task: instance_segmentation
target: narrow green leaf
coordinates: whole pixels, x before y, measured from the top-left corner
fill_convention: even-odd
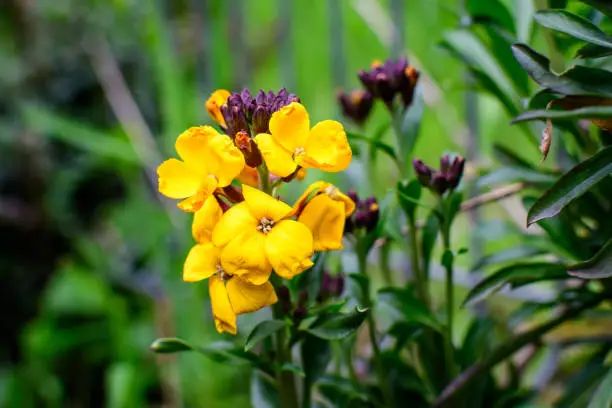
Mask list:
[[[417,322],[439,331],[441,327],[435,317],[425,305],[410,291],[405,289],[389,287],[379,290],[377,298],[377,302],[383,303],[395,309],[402,317],[404,322]]]
[[[514,0],[514,11],[516,22],[516,27],[517,39],[521,42],[530,42],[533,29],[533,16],[535,12],[535,6],[533,0]]]
[[[151,344],[150,349],[156,353],[172,353],[184,351],[190,351],[195,349],[183,340],[178,338],[158,338]]]
[[[29,128],[43,135],[47,135],[72,146],[95,155],[133,164],[138,164],[139,160],[129,141],[125,138],[118,138],[110,132],[98,129],[42,107],[34,105],[23,105],[21,111],[22,117]]]
[[[527,225],[530,225],[540,220],[552,217],[558,214],[561,210],[575,199],[579,197],[604,178],[612,174],[612,146],[609,146],[583,162],[579,164],[561,177],[543,196],[538,199],[528,212]]]
[[[536,82],[543,87],[548,88],[560,94],[567,95],[598,95],[612,97],[612,72],[600,69],[576,65],[558,76],[550,71],[550,61],[544,56],[538,53],[525,44],[518,43],[513,45],[512,49],[516,59],[532,78]]]
[[[467,11],[474,20],[481,21],[491,21],[501,26],[509,32],[514,33],[515,31],[515,25],[511,14],[504,4],[498,0],[469,0],[465,2]]]
[[[588,44],[580,48],[576,53],[576,57],[586,59],[593,59],[606,57],[612,55],[612,49],[610,48],[592,44]]]
[[[487,266],[516,260],[517,259],[526,259],[536,255],[539,255],[545,252],[541,249],[537,248],[532,245],[519,245],[505,250],[499,251],[487,256],[485,256],[478,260],[471,269],[473,271],[479,270]]]
[[[298,365],[294,363],[286,362],[280,367],[281,371],[284,371],[291,372],[297,375],[304,377],[305,373],[303,369]]]
[[[420,183],[416,178],[409,181],[405,180],[397,181],[397,199],[408,218],[414,221],[417,204],[421,196],[422,191],[422,187]],[[412,198],[412,200],[408,200],[408,198]]]
[[[331,352],[330,342],[307,333],[301,345],[301,358],[305,375],[304,384],[306,385],[305,389],[309,389],[309,386],[318,378],[325,373],[327,367],[330,362]]]
[[[557,119],[587,119],[612,118],[612,106],[593,106],[591,107],[586,107],[570,110],[534,110],[523,112],[512,120],[511,124],[534,120]]]
[[[584,3],[588,4],[601,12],[605,14],[609,17],[612,18],[612,2],[611,4],[609,0],[579,0]]]
[[[612,369],[610,369],[608,373],[601,382],[591,400],[587,408],[608,408],[612,406]]]
[[[574,264],[568,267],[568,274],[585,279],[596,279],[612,277],[612,239],[609,239],[605,245],[590,259],[586,261]]]
[[[424,103],[422,91],[420,84],[415,88],[413,101],[410,107],[404,111],[402,116],[400,118],[400,135],[398,135],[398,144],[400,156],[404,159],[411,156],[419,134],[419,131],[424,109]]]
[[[605,47],[612,48],[612,38],[606,34],[591,22],[581,17],[562,9],[553,9],[549,10],[543,10],[538,12],[534,15],[534,19],[542,26],[567,34],[573,37],[590,43]]]
[[[443,266],[448,269],[452,268],[453,263],[454,259],[454,255],[452,251],[453,250],[447,249],[443,252],[441,260],[442,267]]]
[[[355,332],[367,317],[369,310],[367,309],[364,310],[356,308],[355,312],[348,314],[344,314],[340,313],[320,316],[318,320],[310,327],[306,330],[311,334],[322,339],[329,340],[335,340],[344,338]]]
[[[556,178],[551,174],[542,172],[541,170],[532,169],[515,166],[506,166],[492,171],[481,177],[477,181],[477,188],[489,187],[497,184],[520,181],[535,184],[545,184],[549,185],[555,182]]]
[[[274,383],[266,376],[257,370],[252,370],[251,375],[251,389],[250,396],[251,406],[254,408],[276,408],[280,407],[278,394],[278,390]]]
[[[538,280],[561,279],[565,273],[565,267],[559,264],[541,263],[518,263],[501,268],[493,273],[476,285],[468,294],[463,302],[463,306],[483,300],[501,289],[505,285],[512,287],[526,281],[532,282]]]
[[[263,321],[256,326],[247,337],[244,348],[246,352],[247,351],[251,350],[255,345],[271,335],[284,328],[288,326],[288,323],[282,320],[267,320]]]

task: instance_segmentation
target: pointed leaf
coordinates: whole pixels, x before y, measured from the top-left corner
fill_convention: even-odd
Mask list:
[[[552,10],[543,10],[536,13],[534,19],[541,25],[550,29],[564,33],[576,38],[587,42],[605,47],[612,48],[612,37],[609,36],[588,20],[562,9],[554,9]]]
[[[377,302],[383,303],[395,309],[405,322],[416,322],[430,327],[436,330],[440,330],[441,326],[428,308],[410,291],[405,289],[389,287],[381,289],[378,293]]]
[[[593,59],[605,57],[612,55],[612,48],[604,47],[597,45],[592,44],[588,44],[580,48],[576,53],[576,57],[586,59],[588,58]]]
[[[579,197],[604,178],[612,174],[612,145],[600,151],[595,155],[576,166],[563,176],[544,195],[538,199],[528,212],[527,225],[530,225],[540,220],[552,217],[558,214],[561,210],[575,199]]]
[[[266,320],[258,324],[251,332],[248,336],[244,347],[245,351],[248,351],[254,347],[258,343],[271,335],[284,328],[288,326],[288,323],[282,320]]]
[[[523,112],[512,120],[512,124],[522,122],[534,120],[555,119],[608,119],[612,118],[612,106],[592,106],[590,107],[586,107],[569,110],[534,110]]]
[[[395,160],[397,160],[397,157],[393,148],[393,147],[379,140],[375,140],[370,138],[366,136],[351,132],[347,132],[347,136],[350,141],[355,140],[365,141],[367,143],[373,148],[381,151],[385,153],[390,157]]]
[[[550,71],[550,60],[524,44],[519,43],[513,45],[512,49],[516,59],[532,78],[536,82],[543,87],[548,88],[560,94],[567,95],[599,95],[612,97],[612,72],[600,69],[582,66],[575,66],[558,76]]]
[[[608,408],[612,406],[612,367],[608,372],[608,373],[601,382],[591,400],[587,408]]]
[[[151,343],[150,349],[156,353],[172,353],[184,351],[190,351],[194,349],[191,345],[187,344],[184,340],[177,338],[160,338]]]
[[[502,268],[490,275],[475,286],[468,294],[463,302],[463,306],[483,300],[501,289],[505,285],[513,286],[522,284],[525,282],[532,282],[540,280],[561,279],[565,271],[565,267],[559,264],[541,263],[517,263]]]
[[[356,308],[355,312],[348,314],[344,314],[340,313],[320,316],[318,320],[306,330],[311,334],[324,340],[335,340],[344,338],[355,332],[367,317],[369,310],[367,309],[364,310]]]
[[[568,274],[585,279],[596,279],[612,277],[612,239],[609,239],[607,243],[589,260],[572,265],[568,267]]]
[[[420,183],[416,178],[409,181],[405,180],[397,182],[397,200],[407,216],[414,221],[417,204],[421,196],[422,188]]]
[[[251,406],[254,408],[276,408],[280,407],[278,392],[278,390],[274,383],[266,376],[257,370],[252,370],[251,375],[251,391],[250,396]]]

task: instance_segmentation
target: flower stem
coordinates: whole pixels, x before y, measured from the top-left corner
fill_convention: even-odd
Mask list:
[[[447,370],[449,380],[453,378],[455,374],[455,365],[453,339],[453,320],[454,298],[453,261],[452,255],[447,262],[443,262],[445,267],[446,273],[445,291],[446,305],[447,325],[446,323],[445,355]],[[445,216],[442,225],[441,232],[443,243],[444,254],[445,254],[451,251],[450,244],[450,221],[448,211],[444,211]]]
[[[284,363],[292,361],[291,350],[286,344],[286,330],[279,330],[276,334],[276,350],[277,368],[276,377],[280,402],[282,407],[293,408],[298,408],[298,399],[294,377],[292,372],[280,369]],[[273,307],[273,315],[275,319],[283,320],[283,311],[279,301]],[[304,390],[304,394],[309,393],[311,390]]]
[[[420,252],[419,251],[417,239],[417,229],[414,220],[408,217],[408,226],[410,253],[412,269],[414,274],[415,286],[420,298],[429,309],[430,303],[427,278],[421,269],[421,265],[419,257]]]
[[[370,309],[368,313],[367,320],[368,331],[373,353],[373,358],[376,369],[380,389],[381,389],[385,402],[384,406],[389,407],[393,407],[394,405],[392,392],[381,357],[380,349],[377,342],[376,335],[375,321],[372,312],[373,303],[368,289],[363,295],[365,306]],[[359,273],[362,275],[367,276],[367,252],[363,251],[357,251]]]

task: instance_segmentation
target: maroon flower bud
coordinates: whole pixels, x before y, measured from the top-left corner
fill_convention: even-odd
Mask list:
[[[413,159],[413,166],[415,170],[417,177],[419,181],[423,186],[428,188],[430,185],[432,177],[434,170],[424,164],[421,160],[417,159]]]
[[[448,179],[449,183],[449,188],[452,190],[456,189],[462,177],[464,169],[465,163],[465,159],[462,157],[456,157],[453,162],[449,170],[449,175]]]
[[[235,136],[234,143],[240,150],[244,155],[246,164],[251,167],[256,167],[262,164],[263,160],[260,152],[255,142],[251,138],[249,134],[243,131],[239,131]]]
[[[364,229],[369,232],[375,228],[379,220],[380,215],[379,212],[379,206],[375,197],[371,196],[364,200],[360,200],[354,190],[350,190],[347,194],[355,203],[355,210],[352,216],[347,218],[345,224],[345,233],[347,234],[351,233],[356,229]]]
[[[269,121],[271,117],[271,113],[267,107],[263,105],[257,105],[253,112],[252,117],[252,126],[254,135],[262,133],[269,133]]]
[[[437,194],[442,195],[447,191],[448,187],[448,181],[446,177],[443,173],[439,172],[434,173],[434,174],[430,184],[429,188],[436,192]]]
[[[307,310],[306,307],[297,307],[293,314],[294,320],[296,323],[300,321],[304,318],[305,318],[307,314]]]
[[[293,307],[290,296],[290,292],[287,286],[283,285],[280,285],[277,289],[276,291],[278,299],[285,314],[289,314]]]
[[[350,189],[347,194],[350,199],[357,204],[359,201],[358,195],[354,189]]]
[[[343,112],[343,115],[353,120],[358,124],[363,124],[367,118],[373,106],[373,98],[370,92],[359,89],[355,89],[350,94],[340,91],[337,96]]]
[[[297,302],[298,307],[301,307],[306,306],[306,305],[308,301],[308,292],[305,290],[303,290],[300,294],[298,300],[298,304]]]
[[[400,58],[397,60],[388,60],[383,64],[379,62],[373,63],[370,71],[360,71],[358,77],[363,85],[374,97],[383,100],[387,106],[391,107],[394,99],[398,94],[401,96],[404,108],[409,107],[413,100],[414,92],[419,74],[413,67],[409,65],[406,58]]]

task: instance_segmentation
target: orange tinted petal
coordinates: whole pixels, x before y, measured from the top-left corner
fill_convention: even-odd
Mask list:
[[[275,141],[291,153],[294,153],[297,148],[304,148],[309,135],[310,127],[309,116],[304,106],[296,102],[283,107],[272,115],[269,124],[270,133]]]
[[[219,333],[226,332],[233,334],[237,334],[236,315],[231,306],[226,288],[224,282],[220,280],[217,275],[212,275],[209,280],[209,291],[211,302],[212,310],[216,328]]]
[[[226,287],[232,308],[237,315],[254,312],[262,308],[276,303],[278,300],[272,284],[268,281],[260,285],[254,285],[245,281],[238,277],[232,277],[227,283]]]
[[[196,282],[210,277],[217,272],[217,265],[220,264],[219,255],[219,250],[210,243],[202,245],[198,244],[193,247],[188,254],[184,265],[183,274],[183,280],[186,282]]]
[[[304,271],[312,265],[311,257],[313,253],[313,239],[311,231],[303,224],[299,222],[291,220],[282,220],[272,228],[272,230],[267,234],[265,244],[265,251],[268,259],[277,274],[286,279],[290,279],[294,276]]]
[[[209,114],[214,121],[220,125],[225,127],[226,125],[223,115],[221,113],[220,107],[225,104],[230,95],[230,92],[224,89],[221,89],[214,91],[206,102],[206,108]]]
[[[352,154],[343,126],[338,122],[330,120],[326,120],[318,123],[313,127],[311,131],[305,147],[305,154],[298,163],[305,167],[312,167],[331,172],[336,172],[345,170],[351,162]]]
[[[262,284],[267,281],[271,273],[272,268],[266,257],[265,248],[265,235],[255,230],[250,231],[246,231],[231,240],[223,249],[221,256],[221,263],[224,270],[232,275],[238,275],[243,279],[253,284],[258,285]]]
[[[255,231],[259,222],[250,212],[246,202],[242,202],[231,207],[228,211],[224,213],[214,229],[212,235],[212,241],[215,246],[219,247],[223,247],[228,244],[231,240],[245,232],[250,231]]]
[[[293,173],[296,169],[297,165],[293,158],[292,153],[276,142],[270,134],[258,134],[253,140],[255,141],[270,172],[280,177],[286,177]]]
[[[193,172],[190,167],[180,160],[174,159],[165,160],[157,169],[158,181],[158,188],[160,192],[167,197],[176,199],[189,197],[197,193],[202,182],[202,178],[200,174]]]
[[[216,198],[212,195],[210,195],[199,210],[195,212],[192,227],[192,234],[197,243],[204,244],[212,241],[212,231],[223,214],[223,212]]]
[[[292,209],[289,205],[259,190],[249,186],[243,185],[242,192],[250,212],[258,221],[265,217],[270,220],[277,221],[291,213]]]

